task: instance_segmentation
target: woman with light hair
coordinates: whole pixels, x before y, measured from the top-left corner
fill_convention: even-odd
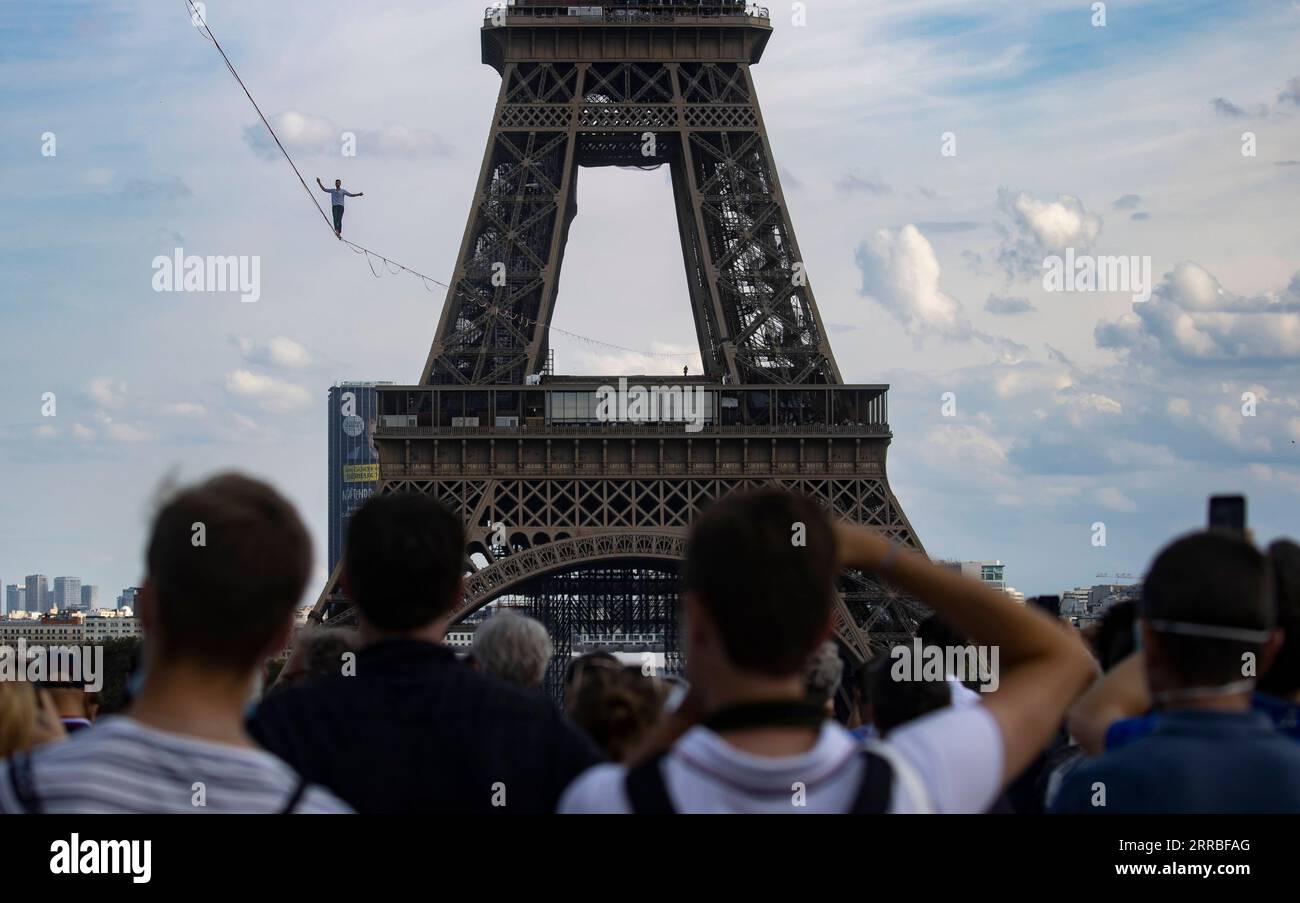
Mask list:
[[[46,693],[36,691],[31,683],[25,681],[3,680],[0,684],[0,761],[9,758],[12,754],[63,739],[66,735],[54,705]]]
[[[472,653],[481,670],[500,679],[529,689],[539,687],[554,650],[544,625],[534,619],[509,611],[499,611],[480,625],[474,633]]]

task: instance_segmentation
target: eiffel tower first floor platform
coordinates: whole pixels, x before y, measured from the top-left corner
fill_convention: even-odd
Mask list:
[[[557,653],[567,660],[571,629],[602,622],[652,625],[663,634],[669,668],[676,661],[676,576],[691,522],[709,503],[729,493],[773,486],[801,493],[821,502],[834,517],[871,525],[916,551],[924,551],[886,480],[885,457],[891,436],[887,421],[887,387],[878,385],[729,385],[693,378],[635,377],[554,377],[522,386],[380,386],[375,443],[379,458],[379,492],[415,491],[431,495],[459,513],[467,527],[466,589],[458,620],[494,601],[508,599],[528,608],[551,629]],[[835,618],[836,636],[851,658],[862,661],[912,634],[925,609],[861,573],[847,572],[841,578]],[[337,625],[355,616],[334,575],[316,605],[313,618]],[[612,392],[632,401],[623,408],[600,405]]]

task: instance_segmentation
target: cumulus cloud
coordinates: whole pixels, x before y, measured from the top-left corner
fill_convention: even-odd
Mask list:
[[[225,388],[230,394],[255,401],[263,409],[272,413],[283,413],[308,407],[312,401],[312,396],[306,389],[299,385],[247,370],[240,369],[227,374]]]
[[[1021,297],[1012,297],[990,294],[986,300],[984,307],[985,312],[1001,315],[1013,315],[1037,310],[1027,298]]]
[[[120,381],[116,381],[109,377],[96,377],[89,382],[88,390],[92,398],[100,405],[110,408],[120,408],[125,402],[126,383]]]
[[[200,418],[205,416],[207,412],[206,407],[202,404],[191,402],[179,402],[164,405],[162,409],[163,413],[172,416],[190,418]]]
[[[358,156],[409,157],[445,157],[451,150],[438,135],[428,130],[398,125],[374,129],[347,128],[338,126],[330,119],[289,110],[272,116],[270,122],[287,150],[297,154],[338,156],[343,146],[343,132],[349,132],[356,137],[356,152]],[[245,141],[257,155],[267,159],[279,157],[279,149],[263,124],[259,121],[246,127],[244,131]]]
[[[1186,364],[1215,363],[1300,362],[1300,271],[1283,291],[1250,297],[1237,295],[1226,290],[1213,275],[1194,262],[1183,262],[1166,274],[1149,301],[1132,305],[1132,311],[1115,320],[1099,322],[1093,333],[1097,345],[1147,359],[1167,359]]]
[[[1004,239],[998,251],[998,259],[1009,277],[1034,277],[1042,274],[1043,258],[1053,254],[1061,254],[1068,248],[1074,248],[1077,253],[1091,249],[1101,231],[1102,221],[1100,217],[1087,211],[1079,199],[1068,194],[1049,201],[1038,199],[1025,192],[1014,192],[1005,188],[999,190],[998,200],[999,208],[1009,221],[1007,225],[998,225]]]
[[[310,366],[312,359],[311,355],[303,345],[291,339],[281,336],[275,336],[262,342],[246,337],[241,337],[236,340],[243,358],[250,363],[283,367],[291,369],[300,369]]]
[[[920,343],[927,337],[960,342],[975,340],[988,344],[1005,361],[1021,360],[1029,353],[1026,347],[1009,339],[975,330],[962,314],[960,303],[940,288],[941,269],[933,247],[917,227],[910,224],[897,230],[881,229],[861,244],[855,255],[863,279],[861,293],[875,301],[901,324],[906,332]]]
[[[152,438],[151,434],[144,429],[125,423],[117,421],[106,413],[100,412],[94,416],[106,438],[113,441],[125,443],[134,443],[145,442]]]
[[[1108,486],[1100,489],[1095,493],[1095,499],[1103,507],[1110,510],[1126,513],[1132,513],[1137,511],[1137,505],[1119,489],[1113,486]]]
[[[872,298],[901,323],[908,334],[918,338],[931,334],[946,339],[966,340],[971,337],[970,323],[961,317],[959,303],[939,287],[941,269],[933,248],[921,232],[913,225],[907,225],[896,231],[881,229],[859,246],[856,257],[863,279],[861,293]]]

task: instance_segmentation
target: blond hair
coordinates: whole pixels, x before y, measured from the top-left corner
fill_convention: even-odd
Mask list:
[[[30,746],[34,736],[37,714],[37,699],[32,685],[25,681],[0,681],[0,759],[4,759]]]

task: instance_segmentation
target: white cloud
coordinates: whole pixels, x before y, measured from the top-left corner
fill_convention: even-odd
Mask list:
[[[138,443],[150,440],[153,436],[145,430],[132,425],[116,421],[110,416],[103,412],[98,412],[95,417],[106,437],[113,441],[127,443]]]
[[[125,402],[126,384],[121,381],[115,381],[108,377],[96,377],[90,381],[88,391],[94,400],[105,407],[112,408],[120,408]]]
[[[1010,219],[1010,225],[1000,227],[1004,234],[1004,240],[998,251],[998,257],[1009,277],[1019,276],[1032,277],[1041,274],[1043,258],[1055,254],[1062,254],[1068,247],[1080,252],[1091,248],[1101,232],[1102,222],[1100,217],[1087,211],[1079,199],[1069,195],[1059,195],[1054,201],[1039,200],[1025,192],[1016,192],[1003,188],[998,191],[999,208]]]
[[[339,157],[343,147],[344,133],[349,131],[355,138],[355,151],[358,158],[370,156],[399,157],[443,157],[451,152],[445,142],[432,131],[400,125],[391,125],[376,129],[343,127],[327,118],[289,110],[270,117],[272,125],[286,149],[295,154]],[[245,142],[260,156],[270,159],[278,158],[280,151],[260,120],[247,126],[244,132]]]
[[[283,336],[275,336],[263,342],[245,337],[237,340],[242,356],[250,363],[278,366],[293,369],[301,369],[310,366],[312,362],[312,356],[304,346],[293,340]]]
[[[205,416],[207,412],[206,407],[202,404],[191,402],[179,402],[164,405],[162,409],[165,414],[173,416],[189,418],[200,418]]]
[[[56,438],[59,433],[58,428],[50,424],[44,424],[37,427],[34,432],[37,438],[45,440]]]
[[[933,247],[915,226],[909,224],[898,230],[881,229],[860,245],[856,257],[862,276],[862,293],[872,298],[901,323],[908,334],[918,339],[927,335],[963,340],[971,337],[970,323],[961,317],[959,303],[939,287],[941,269]]]
[[[1183,262],[1166,274],[1148,302],[1132,304],[1132,311],[1113,321],[1103,321],[1095,327],[1094,336],[1098,346],[1152,359],[1168,359],[1185,364],[1237,362],[1300,362],[1300,272],[1284,290],[1251,297],[1236,295],[1224,289],[1217,279],[1197,263]]]
[[[247,370],[240,369],[227,374],[225,387],[228,392],[239,397],[255,400],[262,409],[274,413],[282,413],[309,407],[312,401],[312,396],[306,389],[299,385]]]
[[[1107,509],[1119,512],[1132,513],[1138,510],[1137,505],[1115,486],[1100,488],[1094,495],[1098,503]]]
[[[78,422],[73,424],[72,431],[73,438],[79,441],[92,441],[96,436],[94,431]]]

